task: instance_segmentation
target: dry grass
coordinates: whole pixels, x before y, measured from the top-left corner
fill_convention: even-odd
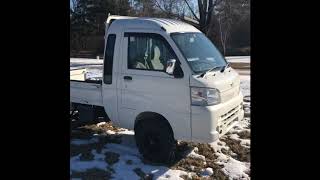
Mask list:
[[[101,153],[102,150],[107,143],[121,143],[121,137],[108,136],[98,137],[98,142],[88,144],[78,145],[71,144],[70,147],[70,157],[77,155],[81,153],[82,154],[89,154],[87,153],[92,151],[91,150],[95,149],[97,153]]]
[[[87,126],[79,127],[71,132],[71,140],[74,139],[88,140],[94,137],[93,135],[99,133],[104,135],[95,137],[99,141],[92,143],[88,144],[78,145],[70,144],[70,157],[80,154],[83,154],[80,156],[84,156],[84,159],[87,159],[87,157],[90,157],[91,150],[96,149],[97,153],[101,153],[102,150],[107,143],[117,143],[117,144],[121,143],[121,136],[119,135],[107,135],[103,134],[106,131],[105,128],[110,126],[101,127],[97,127],[96,125],[91,125]]]
[[[119,161],[119,157],[120,155],[116,153],[112,152],[106,152],[105,155],[105,162],[106,162],[110,165],[112,165]]]
[[[181,142],[178,147],[178,152],[181,156],[185,155],[185,152],[195,147],[199,148],[198,149],[198,154],[205,156],[205,161],[188,157],[181,157],[177,161],[173,166],[170,166],[171,169],[176,169],[194,173],[191,178],[185,175],[180,177],[184,179],[200,180],[211,179],[224,180],[229,178],[224,174],[222,170],[220,170],[224,167],[221,165],[216,164],[216,157],[214,149],[208,144],[195,143]],[[209,167],[212,168],[214,171],[213,175],[209,177],[200,177],[203,170],[204,169]]]
[[[251,135],[249,131],[247,130],[245,130],[238,133],[239,138],[244,139],[250,139]]]
[[[153,178],[153,174],[147,174],[143,172],[140,168],[136,168],[133,170],[141,179],[142,180],[152,180]]]
[[[81,155],[79,159],[81,160],[79,161],[92,161],[94,158],[94,156],[91,152],[91,150],[87,150],[86,152],[81,153]]]
[[[232,152],[236,154],[236,156],[232,156],[233,158],[243,162],[250,162],[250,148],[246,147],[241,145],[241,140],[238,140],[232,139],[229,137],[225,137],[221,138],[221,140],[222,142],[223,140],[230,149],[226,152],[223,154],[231,155],[232,153]]]
[[[86,131],[92,132],[96,134],[105,134],[107,130],[113,131],[115,132],[119,132],[124,130],[118,127],[114,126],[113,126],[111,122],[105,122],[107,123],[97,126],[96,124],[81,126],[83,127],[79,127],[79,129],[83,129],[81,130]]]

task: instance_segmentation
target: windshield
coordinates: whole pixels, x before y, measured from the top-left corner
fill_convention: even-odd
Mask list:
[[[227,64],[224,58],[218,50],[211,42],[203,33],[174,33],[170,35],[184,56],[187,60],[188,63],[192,69],[195,73],[201,73],[210,70],[211,68],[218,67],[222,67],[226,65]]]

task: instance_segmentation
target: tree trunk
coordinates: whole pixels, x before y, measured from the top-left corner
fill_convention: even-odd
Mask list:
[[[223,36],[222,30],[221,17],[219,16],[218,20],[219,24],[220,38],[221,44],[223,49],[223,53],[225,57],[225,50],[226,52],[225,43]]]

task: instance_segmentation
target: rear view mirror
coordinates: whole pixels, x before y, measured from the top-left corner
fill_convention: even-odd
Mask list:
[[[173,75],[174,73],[175,66],[176,64],[176,60],[174,59],[169,59],[167,62],[166,69],[166,73],[170,75]]]

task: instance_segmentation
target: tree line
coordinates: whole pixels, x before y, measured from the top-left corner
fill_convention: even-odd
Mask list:
[[[144,17],[153,17],[177,19],[188,23],[194,26],[204,33],[219,49],[225,56],[238,55],[250,55],[250,0],[70,0],[70,57],[83,56],[102,56],[104,47],[104,38],[105,22],[109,14],[116,15]]]

